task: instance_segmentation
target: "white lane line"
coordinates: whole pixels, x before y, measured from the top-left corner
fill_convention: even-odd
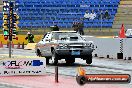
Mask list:
[[[95,70],[93,69],[98,70],[103,70],[108,71],[117,72],[124,73],[131,74],[131,71],[118,70],[113,68],[108,69],[110,68],[104,68],[94,67],[91,69]]]
[[[0,84],[10,87],[11,86],[13,88],[13,87],[20,88],[32,88],[30,87],[23,86],[21,85],[13,84],[2,82],[0,82]]]

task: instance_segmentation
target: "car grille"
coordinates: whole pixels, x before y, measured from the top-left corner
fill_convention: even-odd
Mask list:
[[[83,46],[71,46],[68,48],[83,48]]]
[[[84,48],[83,43],[71,43],[73,44],[69,44],[68,47],[71,48],[83,48],[83,46]]]

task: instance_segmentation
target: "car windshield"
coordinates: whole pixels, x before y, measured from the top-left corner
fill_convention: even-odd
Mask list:
[[[53,33],[52,39],[59,40],[68,40],[69,39],[74,41],[75,40],[82,40],[81,36],[79,34],[75,33],[71,33],[65,32],[67,33],[63,32],[65,33]]]
[[[132,30],[128,29],[126,32],[126,35],[132,35]]]

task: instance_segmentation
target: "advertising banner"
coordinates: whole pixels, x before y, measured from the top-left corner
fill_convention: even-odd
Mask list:
[[[18,59],[20,58],[14,59],[11,58],[9,59],[0,60],[0,76],[4,76],[19,75],[44,75],[46,72],[46,61],[44,57],[43,58],[39,57],[34,57],[36,58],[24,58]]]

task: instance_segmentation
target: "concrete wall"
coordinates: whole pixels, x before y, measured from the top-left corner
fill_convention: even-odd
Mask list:
[[[0,12],[2,12],[3,8],[2,4],[1,6],[0,4]]]
[[[93,57],[95,54],[99,57],[109,58],[118,59],[125,59],[129,60],[127,59],[131,60],[132,58],[132,44],[131,46],[132,39],[130,38],[123,38],[125,39],[119,38],[104,38],[88,37],[83,37],[88,41],[93,41],[94,43],[95,49],[93,53]]]
[[[0,5],[2,5],[3,4],[3,0],[0,0]]]
[[[0,0],[0,12],[2,12],[3,6],[3,0]]]
[[[125,27],[125,29],[129,29],[132,28],[132,18],[131,20],[132,16],[132,0],[121,0],[120,3],[117,14],[116,13],[115,19],[113,23],[113,24],[112,28],[117,29],[119,29],[123,23]]]

